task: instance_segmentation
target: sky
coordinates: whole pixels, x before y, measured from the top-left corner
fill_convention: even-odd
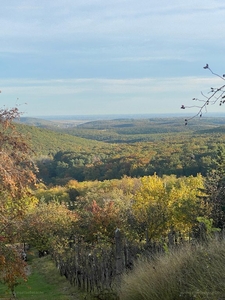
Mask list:
[[[181,105],[193,105],[193,97],[201,98],[201,92],[207,93],[211,87],[218,87],[223,84],[222,80],[203,68],[208,63],[212,70],[219,74],[225,74],[225,32],[224,28],[225,12],[225,0],[175,0],[171,1],[165,0],[62,0],[8,0],[1,3],[0,18],[0,99],[1,107],[11,107],[18,106],[25,116],[72,115],[126,114],[187,113],[180,110]],[[211,112],[225,110],[217,105],[207,108]],[[195,112],[197,108],[192,108],[188,113]]]

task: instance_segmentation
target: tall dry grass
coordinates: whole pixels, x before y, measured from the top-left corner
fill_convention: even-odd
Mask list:
[[[180,299],[189,300],[193,299],[198,300],[220,300],[225,299],[225,242],[212,241],[207,245],[187,246],[175,251],[155,257],[154,260],[148,261],[147,259],[137,262],[133,271],[123,275],[119,291],[119,296],[121,300],[175,300]]]

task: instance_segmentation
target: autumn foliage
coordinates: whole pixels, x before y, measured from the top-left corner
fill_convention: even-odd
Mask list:
[[[67,248],[71,239],[77,230],[77,223],[78,217],[76,212],[68,210],[65,204],[60,204],[53,201],[47,204],[41,200],[37,205],[29,210],[23,220],[22,231],[23,238],[33,247],[41,253],[45,251],[58,252],[64,252]]]
[[[31,149],[28,144],[26,140],[21,133],[17,132],[15,127],[12,121],[19,116],[19,112],[17,108],[7,110],[0,110],[0,151],[1,155],[0,160],[0,192],[7,192],[14,196],[20,195],[28,185],[35,183],[34,165],[31,159]]]
[[[34,184],[36,180],[34,164],[31,160],[31,150],[24,137],[16,131],[13,121],[20,116],[19,109],[16,108],[12,109],[4,109],[0,110],[0,195],[0,281],[4,282],[10,289],[13,293],[14,288],[21,278],[26,279],[25,264],[21,258],[20,254],[13,246],[20,238],[20,227],[22,220],[27,208],[34,203],[33,202],[34,198],[28,196],[28,187]]]
[[[106,170],[100,166],[100,160],[95,157],[88,157],[87,166],[85,173],[89,179],[92,172],[99,180],[75,180],[76,176],[81,174],[81,168],[74,170],[74,164],[82,165],[82,157],[78,160],[76,152],[56,153],[55,157],[66,159],[54,165],[54,161],[47,162],[53,167],[48,170],[57,175],[56,170],[63,171],[65,185],[46,185],[42,182],[36,183],[36,168],[32,160],[33,154],[29,145],[27,138],[17,131],[13,121],[21,115],[17,108],[10,110],[0,110],[0,255],[0,281],[6,284],[13,293],[15,286],[26,279],[26,264],[21,258],[21,254],[14,246],[18,243],[25,242],[29,244],[41,253],[48,250],[55,258],[63,257],[67,263],[73,254],[76,243],[81,242],[92,250],[101,247],[112,250],[115,245],[115,230],[119,229],[126,241],[127,245],[133,244],[143,250],[147,245],[160,244],[161,248],[170,244],[172,235],[173,242],[177,243],[194,239],[194,230],[200,223],[204,223],[206,227],[214,226],[212,218],[215,214],[219,204],[221,214],[223,202],[219,201],[213,210],[213,199],[207,200],[207,192],[215,186],[210,184],[208,190],[204,189],[205,185],[205,180],[202,175],[190,176],[163,175],[155,173],[151,176],[147,176],[142,172],[142,176],[125,176],[124,174],[137,174],[130,172],[143,166],[149,174],[150,162],[150,156],[156,155],[154,159],[156,165],[163,171],[161,162],[155,151],[150,153],[147,147],[139,164],[134,163],[135,154],[129,155],[128,160],[124,154],[122,173],[118,173],[118,160],[115,156],[112,164],[108,162]],[[180,167],[185,173],[194,160],[188,147],[192,147],[187,142],[183,146],[185,154]],[[175,149],[167,149],[166,153],[159,147],[161,157],[170,156],[171,160],[167,165],[173,169],[173,165],[180,164]],[[110,179],[115,174],[121,178],[104,180],[105,173]],[[114,153],[118,157],[119,146],[115,145]],[[68,172],[70,165],[73,172]],[[151,165],[151,169],[155,169],[155,165]],[[92,168],[96,164],[98,169]]]

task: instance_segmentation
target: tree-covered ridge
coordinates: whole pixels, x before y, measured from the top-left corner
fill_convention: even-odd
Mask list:
[[[22,124],[32,126],[36,126],[42,128],[46,128],[51,127],[58,126],[58,124],[53,122],[53,121],[43,119],[39,118],[25,117],[21,117],[20,115],[20,118],[13,121],[20,124]]]
[[[215,120],[210,118],[205,120],[201,123],[197,119],[188,127],[183,124],[183,120],[180,118],[154,118],[152,119],[123,119],[107,120],[103,120],[88,122],[79,125],[75,127],[60,129],[62,131],[72,135],[108,142],[122,143],[124,142],[128,143],[146,141],[151,141],[167,134],[184,133],[192,133],[197,130],[204,129],[211,129],[217,127],[217,124]],[[225,121],[221,118],[222,125]]]
[[[219,126],[218,126],[214,128],[204,129],[197,130],[196,133],[201,134],[208,133],[206,134],[214,133],[212,134],[219,133],[224,133],[225,131],[225,126],[223,125]]]
[[[37,155],[44,155],[53,154],[58,151],[79,149],[83,151],[90,148],[90,144],[94,147],[98,147],[99,144],[100,146],[102,142],[92,141],[91,142],[86,139],[79,137],[72,136],[65,133],[61,133],[50,130],[51,129],[40,128],[36,126],[31,126],[27,125],[17,124],[16,126],[17,130],[25,135],[29,141],[31,147],[36,154]]]
[[[222,130],[218,131],[221,126],[216,126],[216,120],[214,125],[207,120],[205,127],[214,129],[205,129],[204,133],[188,129],[187,131],[156,134],[132,134],[131,137],[138,140],[145,136],[149,141],[140,141],[131,143],[127,138],[129,136],[113,132],[114,138],[116,134],[119,143],[112,142],[108,143],[95,141],[96,137],[96,129],[88,129],[91,139],[86,139],[59,132],[33,126],[21,125],[17,125],[18,130],[26,134],[30,137],[30,144],[33,150],[35,151],[39,169],[39,178],[44,180],[47,183],[63,184],[72,178],[80,181],[91,180],[103,180],[107,179],[120,178],[125,175],[135,177],[151,175],[155,172],[160,175],[167,174],[167,175],[174,174],[178,176],[184,176],[195,175],[199,173],[206,175],[208,169],[214,166],[213,160],[217,146],[225,141],[225,135]],[[101,126],[120,126],[124,120],[114,121],[107,122],[98,121]],[[162,123],[164,127],[170,127],[170,120],[163,119]],[[97,131],[102,141],[106,132],[102,129]],[[178,119],[175,123],[186,130],[187,126],[181,126]],[[142,120],[135,120],[136,123],[144,124]],[[160,119],[152,121],[160,123]],[[120,140],[125,139],[123,143]]]
[[[79,181],[92,180],[103,180],[116,178],[119,179],[125,175],[133,177],[139,177],[148,175],[152,175],[156,172],[159,176],[175,174],[178,176],[187,176],[201,174],[206,175],[207,171],[214,166],[214,159],[218,145],[225,141],[225,134],[206,135],[199,135],[173,134],[152,142],[131,143],[127,144],[123,143],[115,144],[100,144],[95,147],[90,147],[85,150],[77,148],[71,151],[58,151],[50,160],[43,159],[38,161],[41,178],[47,183],[61,184],[66,182],[71,179],[75,179]]]
[[[225,123],[225,118],[213,118],[195,119],[187,126],[185,126],[182,118],[162,118],[140,119],[123,119],[103,120],[99,120],[86,122],[84,121],[79,124],[79,120],[76,121],[72,120],[63,120],[51,122],[43,120],[33,119],[23,122],[26,124],[32,124],[42,128],[44,128],[55,131],[94,140],[102,141],[112,143],[129,143],[145,141],[152,141],[166,134],[183,133],[193,133],[200,130],[213,130]]]

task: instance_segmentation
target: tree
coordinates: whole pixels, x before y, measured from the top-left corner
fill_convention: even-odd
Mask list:
[[[201,93],[201,94],[203,98],[202,99],[196,98],[191,99],[198,102],[203,104],[201,105],[197,105],[189,106],[183,105],[182,104],[181,109],[191,108],[193,107],[198,109],[197,113],[193,116],[189,118],[185,119],[185,125],[187,125],[190,120],[198,116],[202,117],[204,111],[207,112],[207,108],[209,105],[213,105],[219,102],[219,106],[222,106],[225,102],[225,84],[222,85],[218,87],[211,87],[209,92],[206,94],[202,92]],[[218,77],[223,81],[225,81],[225,74],[222,75],[222,76],[216,73],[214,73],[207,63],[203,68],[208,70],[214,75]]]
[[[54,251],[59,252],[66,251],[69,245],[71,237],[75,234],[77,230],[76,225],[78,218],[77,214],[69,210],[68,209],[65,204],[59,204],[58,202],[54,201],[47,203],[40,201],[37,206],[29,210],[24,218],[23,223],[22,230],[22,234],[25,240],[33,247],[39,251],[39,255],[45,251],[49,251],[54,253]]]
[[[141,179],[142,185],[135,195],[133,201],[133,205],[132,207],[134,215],[140,225],[145,231],[149,240],[159,240],[167,237],[168,233],[172,231],[181,234],[183,238],[187,238],[191,232],[193,227],[196,225],[198,217],[205,216],[207,217],[207,208],[204,204],[204,202],[201,197],[205,194],[200,190],[204,188],[202,175],[177,178],[173,175],[169,176],[165,176],[162,178],[155,174],[152,176],[146,176]]]
[[[24,136],[16,130],[13,120],[19,118],[20,114],[17,108],[6,110],[8,109],[0,109],[0,151],[1,155],[0,160],[0,193],[4,193],[7,191],[11,196],[16,197],[21,196],[26,189],[27,186],[35,182],[36,178],[34,174],[34,164],[31,159],[31,155],[32,151]]]
[[[213,219],[213,223],[214,227],[222,229],[224,229],[225,225],[225,150],[224,146],[220,145],[219,145],[217,150],[217,154],[214,161],[214,168],[209,172],[208,172],[205,185],[206,194],[208,195],[208,199],[209,205],[210,205],[212,210],[211,213],[211,218]]]
[[[36,170],[31,158],[32,153],[25,137],[17,131],[13,121],[21,116],[18,108],[14,108],[10,109],[1,109],[0,112],[0,191],[0,280],[6,284],[13,293],[15,285],[19,282],[20,278],[26,278],[24,263],[21,259],[17,250],[9,246],[18,241],[20,234],[20,225],[27,207],[33,204],[34,198],[29,196],[28,197],[29,192],[28,187],[36,183],[36,179],[35,172]]]
[[[114,241],[114,237],[116,228],[121,228],[122,224],[122,222],[119,208],[117,207],[116,206],[114,201],[104,201],[103,205],[101,206],[94,200],[93,200],[88,212],[89,212],[89,220],[88,229],[86,235],[90,238],[88,239],[94,241],[100,238],[110,241]]]
[[[170,225],[174,232],[179,233],[182,238],[189,238],[192,232],[194,227],[198,224],[198,218],[203,217],[207,218],[209,213],[208,208],[204,201],[203,196],[206,194],[203,192],[204,184],[204,180],[202,176],[198,174],[195,178],[193,176],[177,178],[173,185],[171,187],[169,194],[169,215]]]
[[[146,234],[146,242],[150,241],[154,239],[158,239],[160,236],[164,236],[167,228],[168,216],[168,193],[165,185],[162,179],[155,174],[152,176],[146,176],[140,179],[142,184],[140,188],[137,192],[134,198],[133,205],[132,209],[135,217],[138,221],[140,225],[144,230]]]

